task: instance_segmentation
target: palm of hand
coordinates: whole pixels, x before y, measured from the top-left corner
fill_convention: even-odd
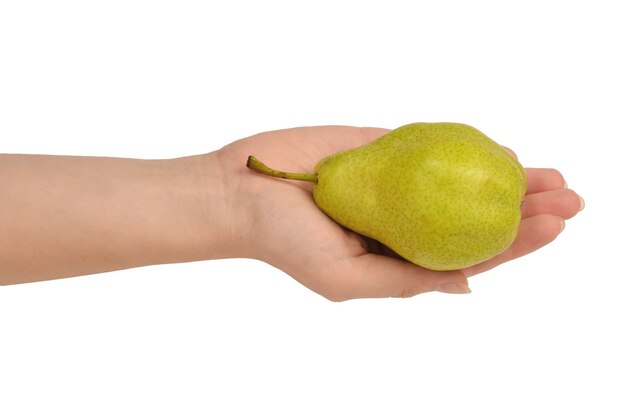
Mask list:
[[[518,236],[512,246],[503,253],[482,263],[459,271],[447,272],[434,272],[415,265],[398,257],[391,251],[375,241],[352,232],[338,225],[317,208],[311,196],[311,184],[260,176],[245,169],[247,155],[256,155],[270,166],[286,171],[310,173],[317,162],[328,155],[365,144],[383,135],[388,130],[376,128],[358,128],[338,126],[321,127],[297,128],[264,133],[232,143],[220,151],[231,172],[236,173],[238,194],[242,199],[237,206],[246,207],[247,223],[242,229],[254,233],[255,247],[248,250],[252,257],[263,260],[281,269],[314,291],[332,300],[343,300],[361,297],[405,297],[433,290],[455,293],[467,293],[467,277],[483,272],[505,262],[529,253],[551,242],[562,230],[563,220],[573,217],[581,208],[581,200],[574,192],[566,188],[563,177],[555,169],[527,169],[528,186],[523,208],[523,218]]]

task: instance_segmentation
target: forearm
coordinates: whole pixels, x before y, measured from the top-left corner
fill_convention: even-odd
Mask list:
[[[0,284],[7,284],[74,276],[154,264],[181,262],[233,256],[226,203],[225,192],[215,154],[168,160],[143,160],[115,158],[20,155],[0,155]]]

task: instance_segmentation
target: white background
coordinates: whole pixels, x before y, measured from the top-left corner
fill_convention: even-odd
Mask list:
[[[500,143],[515,149],[525,166],[559,168],[571,187],[586,197],[587,207],[551,246],[470,280],[472,295],[426,294],[407,300],[361,300],[338,304],[326,301],[278,270],[253,260],[229,260],[153,267],[40,283],[0,288],[0,416],[7,417],[215,416],[347,417],[351,416],[430,417],[626,416],[625,274],[620,260],[624,258],[624,157],[626,98],[624,53],[625,17],[617,1],[436,2],[246,1],[0,1],[0,152],[160,158],[206,153],[244,136],[268,130],[305,125],[341,124],[392,128],[416,121],[454,121],[472,124]]]

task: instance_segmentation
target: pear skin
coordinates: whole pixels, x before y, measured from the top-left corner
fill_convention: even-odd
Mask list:
[[[521,217],[521,203],[526,190],[525,171],[516,159],[495,142],[473,127],[456,123],[414,123],[397,128],[369,144],[329,156],[320,161],[315,168],[316,178],[294,178],[314,182],[313,197],[318,207],[336,222],[353,231],[383,243],[402,257],[418,265],[433,270],[455,270],[474,265],[493,257],[507,249],[517,236]]]

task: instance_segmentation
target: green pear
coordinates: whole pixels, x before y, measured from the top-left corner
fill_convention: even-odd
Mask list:
[[[525,171],[516,159],[495,142],[473,127],[456,123],[415,123],[398,128],[363,146],[326,157],[315,166],[315,174],[288,173],[270,169],[253,156],[249,157],[247,165],[250,169],[272,176],[313,182],[313,198],[318,207],[337,223],[353,231],[381,242],[402,257],[420,266],[434,270],[454,270],[474,265],[495,256],[508,248],[516,238],[521,218],[521,203],[526,190]]]

